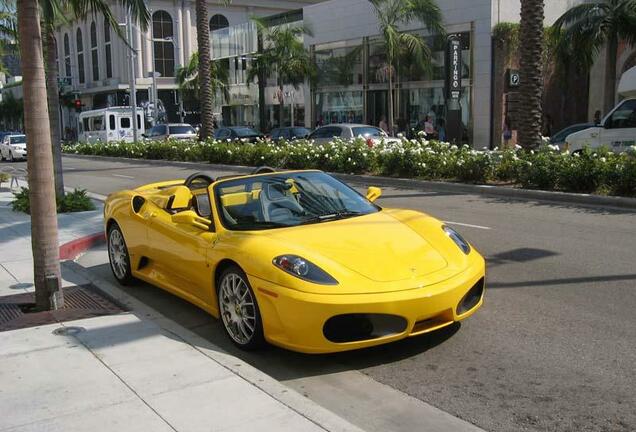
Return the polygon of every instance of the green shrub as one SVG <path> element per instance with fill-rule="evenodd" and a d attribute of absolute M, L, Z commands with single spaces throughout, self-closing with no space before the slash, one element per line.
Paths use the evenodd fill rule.
<path fill-rule="evenodd" d="M 87 195 L 87 191 L 83 189 L 75 189 L 74 191 L 69 193 L 65 194 L 64 198 L 58 202 L 58 212 L 62 213 L 66 213 L 88 211 L 95 210 L 95 206 L 91 199 Z"/>
<path fill-rule="evenodd" d="M 11 201 L 12 210 L 30 214 L 29 193 L 28 188 L 22 187 L 20 191 L 14 194 L 14 198 L 12 202 Z"/>
<path fill-rule="evenodd" d="M 66 193 L 63 199 L 57 201 L 57 213 L 66 213 L 88 211 L 95 210 L 95 206 L 91 199 L 87 195 L 87 191 L 85 190 L 75 189 L 73 192 Z M 29 188 L 22 187 L 20 191 L 14 194 L 14 199 L 11 203 L 13 211 L 18 211 L 30 214 Z"/>
<path fill-rule="evenodd" d="M 153 141 L 133 143 L 119 142 L 104 144 L 79 144 L 64 148 L 66 152 L 79 154 L 184 161 L 199 161 L 221 164 L 252 166 L 268 166 L 291 169 L 320 169 L 326 171 L 359 174 L 365 173 L 432 180 L 454 180 L 473 183 L 486 183 L 496 180 L 517 184 L 525 188 L 636 196 L 636 148 L 626 153 L 619 155 L 603 150 L 591 151 L 587 150 L 578 155 L 562 154 L 557 147 L 546 145 L 537 150 L 527 151 L 520 148 L 497 151 L 477 151 L 466 146 L 460 147 L 447 143 L 428 140 L 422 135 L 412 139 L 400 138 L 398 142 L 382 143 L 370 148 L 364 139 L 336 139 L 326 144 L 317 144 L 310 140 L 283 141 L 276 143 L 266 140 L 254 143 L 210 140 L 204 142 L 190 141 Z"/>

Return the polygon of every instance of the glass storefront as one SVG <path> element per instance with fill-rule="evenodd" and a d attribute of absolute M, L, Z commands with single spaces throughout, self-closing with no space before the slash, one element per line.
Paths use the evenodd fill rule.
<path fill-rule="evenodd" d="M 444 130 L 446 111 L 445 78 L 445 42 L 433 37 L 425 37 L 431 49 L 431 64 L 426 67 L 413 60 L 412 56 L 402 55 L 391 69 L 387 62 L 385 46 L 381 38 L 373 37 L 314 46 L 314 54 L 319 73 L 319 78 L 313 93 L 313 126 L 331 123 L 362 123 L 378 125 L 383 118 L 388 119 L 389 79 L 391 72 L 394 79 L 393 87 L 394 127 L 396 132 L 410 133 L 421 129 L 428 118 L 439 130 Z M 463 90 L 461 99 L 463 131 L 462 135 L 469 141 L 471 120 L 471 59 L 470 32 L 460 33 L 463 64 L 462 77 Z"/>

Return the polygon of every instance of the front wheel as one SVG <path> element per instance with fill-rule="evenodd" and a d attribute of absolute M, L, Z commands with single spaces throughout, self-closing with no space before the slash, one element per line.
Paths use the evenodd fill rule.
<path fill-rule="evenodd" d="M 129 254 L 127 248 L 122 231 L 117 223 L 113 223 L 108 230 L 107 244 L 110 266 L 114 276 L 121 285 L 128 285 L 134 281 L 131 271 Z"/>
<path fill-rule="evenodd" d="M 265 341 L 264 337 L 261 317 L 256 298 L 245 274 L 241 269 L 236 266 L 232 266 L 223 271 L 218 281 L 218 298 L 220 317 L 226 332 L 234 344 L 245 350 L 252 350 L 263 346 Z"/>

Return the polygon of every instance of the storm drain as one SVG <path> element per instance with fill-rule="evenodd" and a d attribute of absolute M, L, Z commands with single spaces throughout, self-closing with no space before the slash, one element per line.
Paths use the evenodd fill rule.
<path fill-rule="evenodd" d="M 40 312 L 34 311 L 34 293 L 26 293 L 0 297 L 0 332 L 61 322 L 70 321 L 94 317 L 119 314 L 126 311 L 123 307 L 100 293 L 92 284 L 69 287 L 63 289 L 65 306 L 57 311 L 44 311 Z"/>

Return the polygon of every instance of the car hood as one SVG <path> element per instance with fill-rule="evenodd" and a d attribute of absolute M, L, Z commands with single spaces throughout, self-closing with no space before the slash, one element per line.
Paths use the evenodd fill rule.
<path fill-rule="evenodd" d="M 303 251 L 298 252 L 321 266 L 320 261 L 331 262 L 376 282 L 390 282 L 407 280 L 427 275 L 444 269 L 447 265 L 447 261 L 429 242 L 410 227 L 384 212 L 346 219 L 301 226 L 288 229 L 271 231 L 266 235 L 281 245 L 287 243 L 291 250 L 298 250 L 298 245 L 302 245 Z"/>

